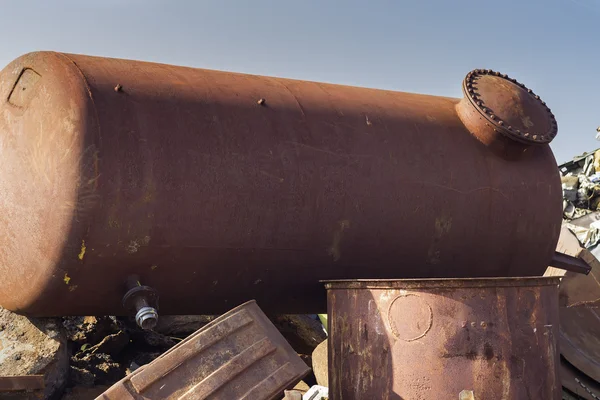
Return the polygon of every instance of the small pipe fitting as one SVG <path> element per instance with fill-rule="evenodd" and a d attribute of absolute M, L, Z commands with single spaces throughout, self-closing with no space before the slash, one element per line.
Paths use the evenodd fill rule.
<path fill-rule="evenodd" d="M 130 276 L 127 280 L 126 285 L 127 291 L 123 299 L 123 306 L 130 312 L 135 314 L 135 319 L 138 326 L 144 330 L 151 330 L 158 324 L 158 294 L 156 290 L 150 287 L 142 285 L 138 276 Z"/>

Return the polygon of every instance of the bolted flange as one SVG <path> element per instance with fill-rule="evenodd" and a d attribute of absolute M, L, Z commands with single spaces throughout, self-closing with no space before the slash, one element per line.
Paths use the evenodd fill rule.
<path fill-rule="evenodd" d="M 528 144 L 546 144 L 551 142 L 557 134 L 558 128 L 556 120 L 549 107 L 532 90 L 527 88 L 521 83 L 501 73 L 487 69 L 475 69 L 467 74 L 463 82 L 463 93 L 473 106 L 493 129 L 514 140 Z"/>

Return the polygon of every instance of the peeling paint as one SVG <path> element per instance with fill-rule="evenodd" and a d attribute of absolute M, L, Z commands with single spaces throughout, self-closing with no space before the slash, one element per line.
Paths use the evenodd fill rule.
<path fill-rule="evenodd" d="M 82 240 L 82 242 L 80 252 L 78 255 L 79 260 L 83 260 L 86 252 L 86 249 L 85 240 Z"/>

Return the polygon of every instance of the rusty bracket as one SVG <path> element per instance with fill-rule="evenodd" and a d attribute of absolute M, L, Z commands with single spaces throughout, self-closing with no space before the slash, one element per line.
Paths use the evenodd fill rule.
<path fill-rule="evenodd" d="M 585 261 L 583 259 L 575 257 L 559 252 L 555 252 L 549 266 L 556 268 L 587 275 L 590 273 L 592 267 Z"/>
<path fill-rule="evenodd" d="M 39 390 L 45 388 L 44 375 L 26 375 L 24 376 L 6 376 L 0 377 L 0 392 L 15 392 L 22 391 Z"/>

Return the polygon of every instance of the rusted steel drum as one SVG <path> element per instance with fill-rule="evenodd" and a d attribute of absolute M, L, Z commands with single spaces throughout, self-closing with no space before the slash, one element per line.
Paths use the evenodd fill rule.
<path fill-rule="evenodd" d="M 325 293 L 319 279 L 501 276 L 542 275 L 552 256 L 560 228 L 562 209 L 561 183 L 555 160 L 548 143 L 557 133 L 556 121 L 544 103 L 517 82 L 490 70 L 474 70 L 463 80 L 464 99 L 449 98 L 186 68 L 159 64 L 47 52 L 23 55 L 0 72 L 0 306 L 34 316 L 124 314 L 121 302 L 127 277 L 135 275 L 159 293 L 161 314 L 218 314 L 254 297 L 268 312 L 317 313 L 326 309 Z"/>
<path fill-rule="evenodd" d="M 99 400 L 158 399 L 201 400 L 215 399 L 263 400 L 282 399 L 284 391 L 299 382 L 310 370 L 258 306 L 254 300 L 237 307 L 213 321 L 162 355 L 151 363 L 140 368 L 114 385 L 96 399 Z"/>
<path fill-rule="evenodd" d="M 329 320 L 328 359 L 330 396 L 332 400 L 353 399 L 454 399 L 466 400 L 489 399 L 537 399 L 560 400 L 562 391 L 558 374 L 559 356 L 557 345 L 558 329 L 558 278 L 529 278 L 438 279 L 413 280 L 337 281 L 327 283 Z"/>

